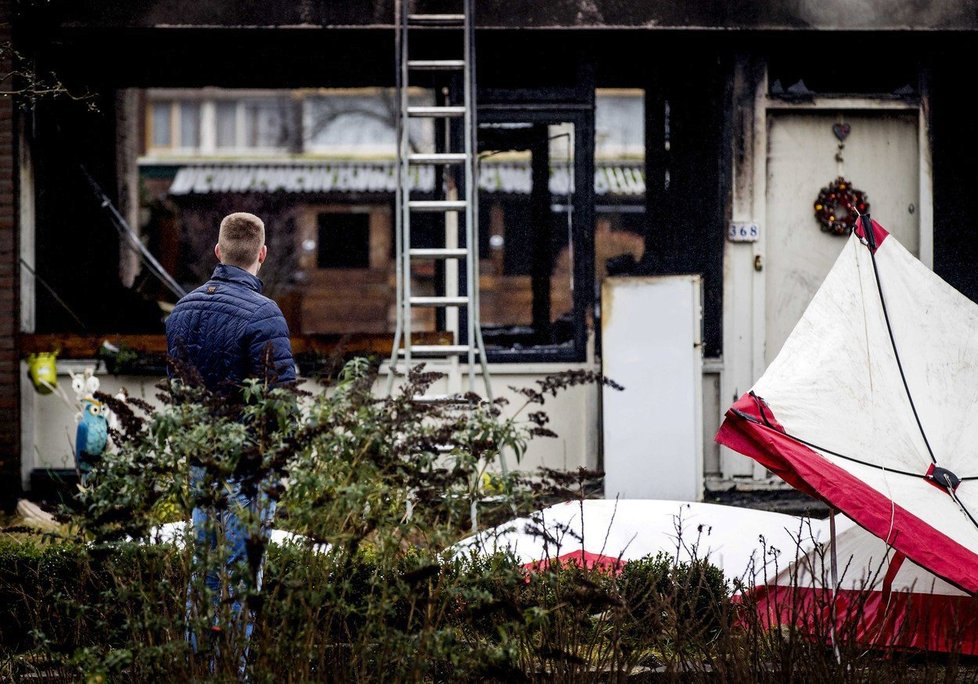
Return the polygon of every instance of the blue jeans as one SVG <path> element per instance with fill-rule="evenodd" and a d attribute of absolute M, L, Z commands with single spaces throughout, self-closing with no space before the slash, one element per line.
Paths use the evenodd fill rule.
<path fill-rule="evenodd" d="M 187 638 L 194 653 L 198 652 L 199 640 L 191 625 L 194 610 L 210 610 L 209 620 L 216 632 L 226 629 L 243 630 L 244 644 L 249 643 L 254 625 L 251 610 L 242 618 L 242 597 L 249 589 L 258 592 L 261 588 L 264 560 L 263 554 L 253 578 L 247 555 L 248 522 L 260 524 L 260 532 L 267 546 L 270 537 L 271 523 L 275 509 L 275 502 L 262 493 L 246 494 L 238 482 L 229 481 L 211 485 L 222 490 L 221 494 L 227 505 L 218 509 L 194 508 L 192 512 L 193 538 L 194 545 L 191 578 L 187 590 Z M 205 470 L 198 466 L 191 466 L 191 490 L 199 493 L 205 477 Z M 204 571 L 204 586 L 211 601 L 194 600 L 200 591 L 197 580 L 200 571 Z M 224 625 L 219 616 L 220 606 L 225 598 L 230 604 L 230 624 Z M 247 654 L 247 644 L 241 658 L 243 667 Z"/>

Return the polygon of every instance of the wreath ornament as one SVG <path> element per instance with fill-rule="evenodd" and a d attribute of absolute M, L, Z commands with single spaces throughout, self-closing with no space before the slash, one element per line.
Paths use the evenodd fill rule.
<path fill-rule="evenodd" d="M 866 193 L 853 187 L 851 183 L 840 175 L 831 183 L 820 190 L 817 198 L 814 203 L 814 212 L 823 232 L 828 232 L 838 235 L 848 235 L 853 229 L 858 215 L 867 213 L 870 207 Z"/>

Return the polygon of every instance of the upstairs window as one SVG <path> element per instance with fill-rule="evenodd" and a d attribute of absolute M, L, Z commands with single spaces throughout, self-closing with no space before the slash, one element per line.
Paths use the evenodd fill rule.
<path fill-rule="evenodd" d="M 146 155 L 156 157 L 260 156 L 312 154 L 334 158 L 394 159 L 397 151 L 397 103 L 393 89 L 363 88 L 340 90 L 244 91 L 211 89 L 193 90 L 154 89 L 147 91 L 144 150 Z M 413 149 L 429 149 L 434 143 L 434 121 L 417 118 L 410 123 L 410 144 Z M 412 105 L 430 105 L 434 103 L 433 91 L 419 88 L 409 93 Z"/>
<path fill-rule="evenodd" d="M 279 97 L 275 98 L 254 98 L 216 102 L 216 147 L 218 151 L 250 151 L 285 152 L 298 147 L 295 104 L 288 98 Z"/>
<path fill-rule="evenodd" d="M 150 134 L 151 148 L 174 151 L 181 150 L 196 150 L 200 145 L 200 103 L 192 101 L 181 101 L 166 100 L 153 103 L 150 109 Z"/>

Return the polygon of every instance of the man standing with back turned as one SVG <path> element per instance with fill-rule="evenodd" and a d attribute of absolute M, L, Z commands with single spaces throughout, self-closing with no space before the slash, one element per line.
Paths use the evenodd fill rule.
<path fill-rule="evenodd" d="M 262 294 L 263 285 L 257 274 L 267 255 L 263 221 L 253 214 L 240 212 L 227 215 L 220 224 L 219 238 L 214 251 L 219 262 L 210 280 L 181 299 L 165 321 L 171 377 L 184 369 L 194 371 L 207 390 L 228 398 L 230 404 L 240 401 L 240 385 L 246 378 L 257 378 L 273 388 L 295 384 L 296 377 L 287 324 L 277 304 Z M 230 577 L 238 577 L 247 556 L 246 537 L 242 516 L 259 516 L 267 536 L 274 506 L 254 485 L 243 487 L 242 481 L 232 480 L 210 485 L 219 488 L 227 506 L 193 509 L 193 523 L 196 545 L 195 560 L 214 554 L 220 545 L 224 546 L 226 568 Z M 205 575 L 205 583 L 216 603 L 221 597 L 221 580 L 218 572 L 209 566 Z M 232 578 L 228 586 L 235 619 L 240 621 L 242 605 L 235 595 L 242 586 Z M 198 464 L 191 464 L 191 486 L 200 488 L 205 476 L 204 469 Z M 250 638 L 252 622 L 246 617 L 243 637 Z M 194 651 L 199 646 L 192 630 L 187 633 Z M 255 580 L 255 590 L 260 589 L 260 569 Z"/>
<path fill-rule="evenodd" d="M 233 392 L 245 378 L 256 377 L 276 386 L 292 384 L 296 379 L 287 324 L 277 304 L 261 294 L 263 285 L 257 274 L 267 255 L 263 221 L 253 214 L 240 212 L 227 215 L 220 224 L 219 240 L 214 249 L 216 257 L 220 262 L 209 281 L 180 300 L 165 322 L 169 356 L 194 367 L 209 390 L 220 392 Z"/>

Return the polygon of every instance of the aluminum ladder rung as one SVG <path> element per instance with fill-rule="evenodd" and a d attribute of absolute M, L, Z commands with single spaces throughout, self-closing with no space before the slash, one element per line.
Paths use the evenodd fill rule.
<path fill-rule="evenodd" d="M 408 162 L 414 164 L 453 164 L 466 162 L 468 158 L 465 153 L 413 153 L 408 155 Z"/>
<path fill-rule="evenodd" d="M 412 258 L 423 259 L 462 259 L 468 257 L 469 251 L 463 248 L 413 248 L 408 252 Z"/>
<path fill-rule="evenodd" d="M 409 117 L 445 118 L 459 118 L 464 116 L 466 112 L 465 106 L 457 105 L 449 105 L 447 106 L 411 106 L 407 108 L 407 113 Z"/>
<path fill-rule="evenodd" d="M 468 297 L 462 296 L 414 296 L 409 298 L 409 303 L 413 306 L 448 307 L 455 306 L 463 306 L 467 305 L 469 301 Z"/>
<path fill-rule="evenodd" d="M 457 59 L 438 59 L 434 60 L 422 59 L 417 59 L 406 62 L 409 69 L 425 71 L 438 71 L 461 70 L 465 68 L 465 61 Z"/>
<path fill-rule="evenodd" d="M 460 26 L 464 25 L 465 19 L 465 14 L 409 14 L 407 19 L 409 25 L 424 26 Z"/>
<path fill-rule="evenodd" d="M 454 406 L 468 406 L 472 404 L 472 400 L 463 395 L 451 394 L 444 394 L 442 395 L 416 395 L 412 396 L 412 400 L 418 403 L 427 404 L 436 404 Z M 445 444 L 441 445 L 435 445 L 434 449 L 439 453 L 449 453 L 453 451 L 455 447 Z"/>
<path fill-rule="evenodd" d="M 464 211 L 467 203 L 463 200 L 410 200 L 408 203 L 408 208 L 414 211 L 425 212 L 435 212 Z"/>
<path fill-rule="evenodd" d="M 417 356 L 446 356 L 466 354 L 471 350 L 477 355 L 479 354 L 478 348 L 470 347 L 466 345 L 411 345 L 411 354 Z M 403 347 L 397 351 L 400 356 L 405 356 L 406 352 Z"/>

